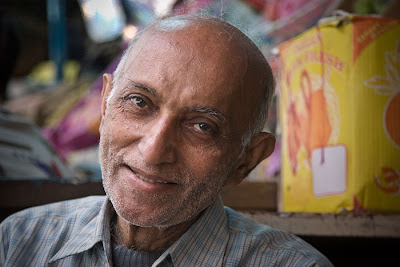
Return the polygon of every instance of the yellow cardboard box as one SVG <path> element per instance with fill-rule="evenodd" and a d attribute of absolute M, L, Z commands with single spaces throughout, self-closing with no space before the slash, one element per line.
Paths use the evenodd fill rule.
<path fill-rule="evenodd" d="M 375 17 L 345 15 L 335 19 L 325 21 L 297 37 L 282 44 L 279 48 L 281 74 L 280 81 L 280 116 L 282 131 L 282 206 L 283 211 L 304 212 L 333 212 L 366 210 L 376 212 L 400 212 L 400 21 Z"/>

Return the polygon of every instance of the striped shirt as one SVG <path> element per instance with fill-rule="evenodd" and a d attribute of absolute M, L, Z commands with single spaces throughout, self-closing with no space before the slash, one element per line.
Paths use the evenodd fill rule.
<path fill-rule="evenodd" d="M 94 196 L 56 203 L 32 208 L 19 212 L 7 218 L 0 226 L 0 266 L 112 266 L 112 247 L 110 235 L 110 219 L 114 211 L 110 202 L 105 196 Z M 307 266 L 332 266 L 328 259 L 311 246 L 294 235 L 259 224 L 223 205 L 219 197 L 215 202 L 206 209 L 195 223 L 170 247 L 154 262 L 153 266 L 165 266 L 171 263 L 175 266 Z"/>

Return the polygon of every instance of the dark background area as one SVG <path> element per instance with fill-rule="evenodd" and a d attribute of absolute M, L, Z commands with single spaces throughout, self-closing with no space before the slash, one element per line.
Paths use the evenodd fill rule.
<path fill-rule="evenodd" d="M 10 59 L 4 63 L 0 67 L 1 72 L 10 72 L 11 78 L 19 78 L 29 74 L 36 65 L 41 62 L 49 59 L 49 32 L 47 20 L 47 0 L 26 0 L 20 1 L 6 0 L 2 0 L 0 4 L 0 34 L 1 38 L 0 45 L 8 45 L 5 51 L 9 51 L 6 56 Z M 88 72 L 89 74 L 96 75 L 103 71 L 106 67 L 122 50 L 119 39 L 108 42 L 100 43 L 93 42 L 88 36 L 82 16 L 80 8 L 77 0 L 67 1 L 65 3 L 66 31 L 66 55 L 68 60 L 76 60 L 80 62 L 82 72 Z"/>

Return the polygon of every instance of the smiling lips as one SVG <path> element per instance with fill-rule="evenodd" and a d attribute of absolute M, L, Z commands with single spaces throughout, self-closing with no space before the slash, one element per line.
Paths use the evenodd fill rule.
<path fill-rule="evenodd" d="M 148 179 L 138 173 L 135 173 L 138 178 L 146 182 L 153 183 L 159 183 L 168 184 L 168 182 L 158 180 L 154 180 Z"/>
<path fill-rule="evenodd" d="M 131 168 L 132 167 L 127 166 L 135 175 L 136 177 L 145 182 L 153 184 L 176 184 L 174 183 L 160 180 L 156 180 L 148 178 L 142 175 L 136 171 Z"/>

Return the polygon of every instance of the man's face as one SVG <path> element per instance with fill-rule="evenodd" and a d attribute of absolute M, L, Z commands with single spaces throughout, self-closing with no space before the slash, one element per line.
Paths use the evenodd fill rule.
<path fill-rule="evenodd" d="M 230 177 L 241 151 L 241 137 L 248 125 L 249 112 L 241 107 L 249 107 L 248 99 L 244 95 L 241 86 L 244 74 L 240 70 L 240 60 L 234 56 L 225 58 L 228 49 L 222 49 L 218 43 L 210 47 L 208 43 L 196 37 L 173 33 L 161 33 L 155 37 L 148 34 L 141 37 L 131 52 L 118 81 L 114 96 L 110 99 L 101 123 L 100 157 L 102 166 L 104 187 L 118 214 L 126 220 L 138 226 L 171 226 L 190 219 L 213 202 L 218 195 L 226 179 Z"/>

